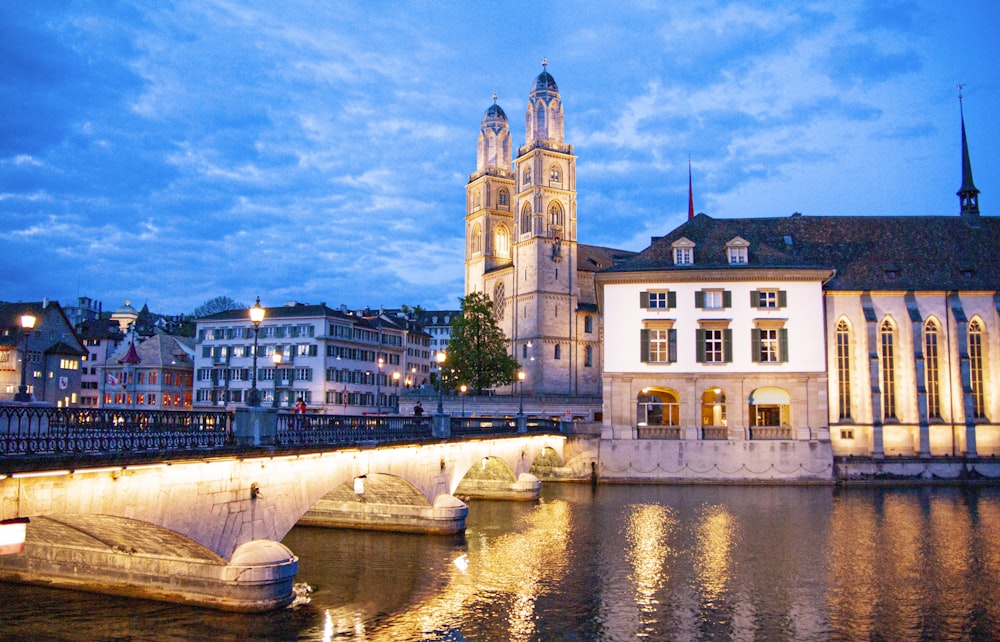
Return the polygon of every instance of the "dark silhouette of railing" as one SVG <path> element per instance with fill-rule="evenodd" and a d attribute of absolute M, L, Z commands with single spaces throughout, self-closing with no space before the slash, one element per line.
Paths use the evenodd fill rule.
<path fill-rule="evenodd" d="M 102 452 L 129 452 L 155 450 L 179 450 L 223 447 L 231 441 L 231 415 L 223 411 L 184 411 L 62 408 L 17 406 L 0 406 L 0 456 L 79 454 Z"/>
<path fill-rule="evenodd" d="M 239 445 L 234 437 L 234 415 L 226 411 L 183 411 L 63 408 L 28 406 L 0 406 L 0 459 L 22 459 L 37 456 L 54 456 L 63 457 L 105 455 L 142 455 L 147 459 L 154 455 L 180 452 L 214 450 L 237 451 L 260 447 Z M 439 419 L 432 416 L 354 416 L 280 413 L 276 417 L 275 434 L 271 448 L 292 448 L 305 445 L 342 445 L 434 440 L 433 423 Z M 494 436 L 520 433 L 518 418 L 467 418 L 449 417 L 451 437 Z M 550 419 L 524 418 L 524 433 L 559 433 L 559 422 Z"/>

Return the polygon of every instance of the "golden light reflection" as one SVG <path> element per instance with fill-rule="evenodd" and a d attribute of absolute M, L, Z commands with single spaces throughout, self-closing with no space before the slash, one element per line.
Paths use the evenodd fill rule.
<path fill-rule="evenodd" d="M 699 535 L 696 569 L 703 602 L 707 604 L 712 604 L 721 598 L 727 591 L 731 576 L 732 551 L 736 535 L 737 522 L 724 506 L 713 506 L 706 510 L 697 528 Z"/>
<path fill-rule="evenodd" d="M 627 556 L 633 570 L 632 577 L 636 598 L 636 603 L 641 613 L 652 614 L 657 610 L 656 594 L 667 579 L 667 558 L 671 556 L 670 537 L 676 526 L 676 520 L 667 507 L 656 505 L 634 505 L 629 507 L 625 528 L 628 545 Z"/>
<path fill-rule="evenodd" d="M 563 576 L 569 563 L 567 548 L 571 508 L 566 501 L 554 501 L 540 504 L 530 513 L 523 528 L 500 537 L 490 539 L 469 537 L 465 571 L 451 563 L 446 586 L 430 597 L 410 605 L 374 630 L 363 633 L 356 639 L 412 639 L 416 631 L 425 634 L 461 627 L 456 614 L 470 611 L 470 603 L 479 600 L 505 601 L 508 620 L 492 631 L 497 639 L 516 641 L 533 639 L 535 635 L 535 610 L 537 600 L 545 588 Z"/>

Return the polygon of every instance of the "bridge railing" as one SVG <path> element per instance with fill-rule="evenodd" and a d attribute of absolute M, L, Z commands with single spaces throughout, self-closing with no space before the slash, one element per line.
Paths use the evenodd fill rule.
<path fill-rule="evenodd" d="M 352 443 L 427 440 L 432 438 L 431 420 L 427 417 L 375 416 L 357 416 L 279 413 L 277 417 L 276 434 L 276 442 L 280 445 L 319 444 L 348 444 Z"/>
<path fill-rule="evenodd" d="M 0 456 L 43 454 L 70 454 L 119 451 L 170 450 L 220 447 L 230 442 L 232 415 L 223 411 L 183 411 L 67 408 L 26 406 L 0 406 Z"/>
<path fill-rule="evenodd" d="M 508 417 L 499 418 L 481 417 L 452 417 L 450 423 L 452 436 L 494 435 L 499 434 L 515 433 L 519 431 L 518 417 Z M 560 432 L 560 421 L 551 419 L 527 416 L 523 418 L 526 432 L 533 433 L 546 432 Z"/>

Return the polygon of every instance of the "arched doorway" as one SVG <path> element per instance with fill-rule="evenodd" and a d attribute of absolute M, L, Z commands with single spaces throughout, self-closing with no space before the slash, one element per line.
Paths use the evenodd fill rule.
<path fill-rule="evenodd" d="M 643 389 L 637 397 L 636 414 L 637 427 L 639 431 L 639 437 L 660 438 L 680 438 L 679 407 L 679 398 L 675 390 L 666 388 L 652 387 Z"/>

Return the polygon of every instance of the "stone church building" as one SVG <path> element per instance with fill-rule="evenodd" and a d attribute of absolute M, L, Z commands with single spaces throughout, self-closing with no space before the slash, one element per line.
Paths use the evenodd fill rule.
<path fill-rule="evenodd" d="M 595 301 L 594 273 L 630 256 L 632 252 L 578 243 L 576 175 L 576 159 L 573 146 L 565 141 L 563 104 L 557 84 L 543 62 L 543 70 L 532 83 L 525 115 L 525 141 L 513 159 L 512 135 L 507 115 L 495 101 L 483 115 L 478 142 L 476 171 L 470 175 L 466 190 L 466 232 L 465 293 L 482 292 L 492 298 L 496 320 L 510 341 L 511 352 L 524 371 L 523 393 L 536 395 L 598 396 L 601 392 L 601 321 Z"/>

